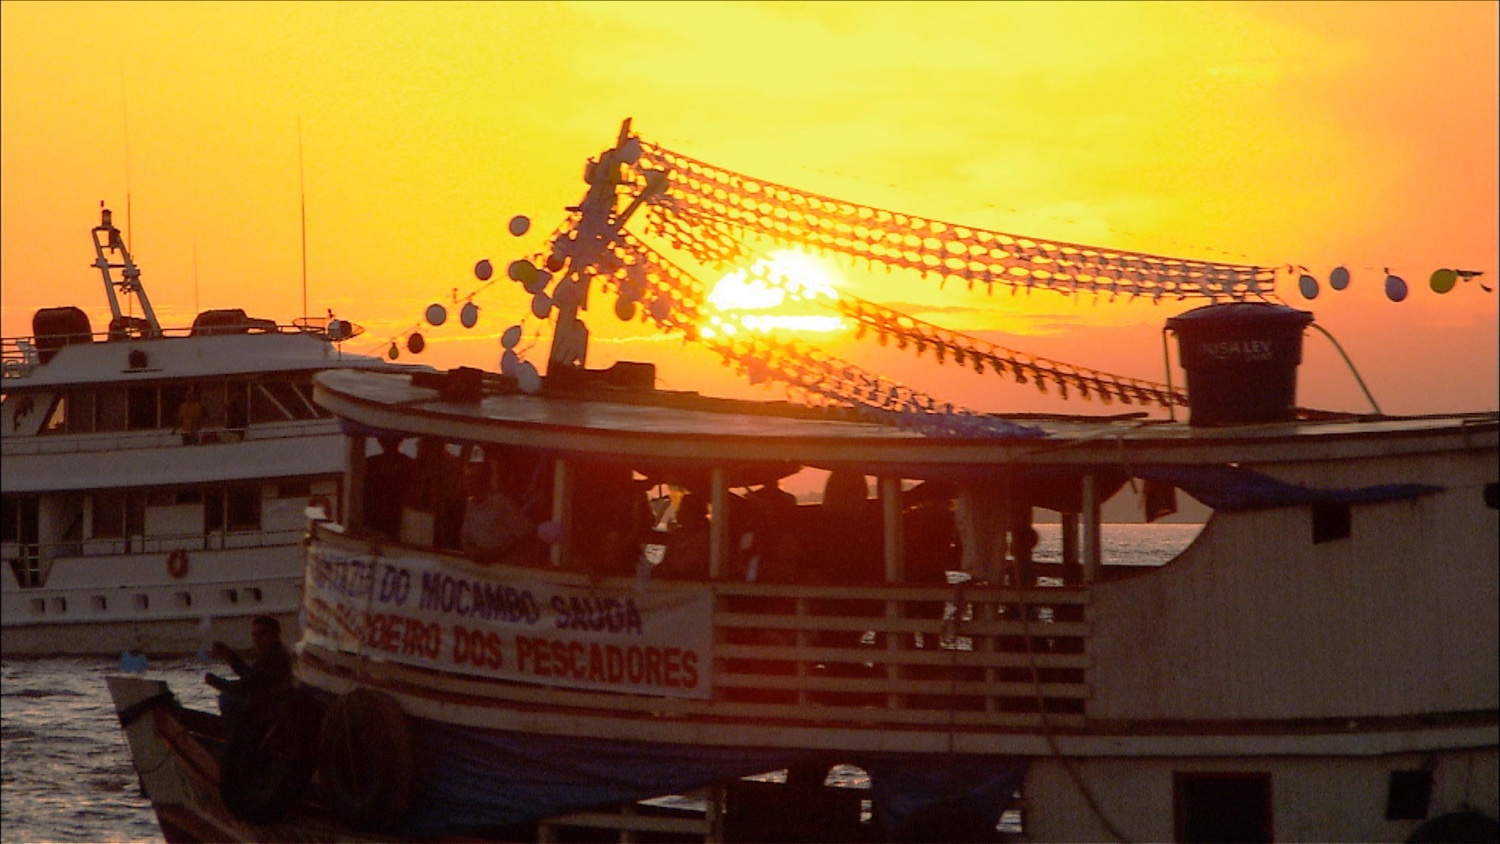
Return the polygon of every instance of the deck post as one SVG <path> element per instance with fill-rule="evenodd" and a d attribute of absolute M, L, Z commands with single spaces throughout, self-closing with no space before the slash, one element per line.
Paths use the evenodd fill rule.
<path fill-rule="evenodd" d="M 1098 576 L 1102 553 L 1100 524 L 1101 510 L 1095 478 L 1091 473 L 1083 477 L 1082 482 L 1083 553 L 1084 583 L 1093 583 Z"/>
<path fill-rule="evenodd" d="M 343 480 L 342 499 L 340 503 L 340 521 L 348 532 L 352 532 L 365 526 L 364 509 L 364 494 L 366 471 L 366 436 L 354 434 L 347 437 L 346 448 L 346 472 Z M 331 518 L 333 514 L 326 514 Z"/>
<path fill-rule="evenodd" d="M 571 544 L 570 540 L 572 515 L 571 499 L 572 493 L 572 475 L 571 466 L 565 458 L 559 457 L 554 460 L 552 519 L 559 529 L 556 541 L 552 543 L 550 550 L 550 565 L 555 568 L 562 567 L 571 554 Z"/>
<path fill-rule="evenodd" d="M 882 504 L 885 574 L 887 583 L 900 583 L 904 581 L 904 550 L 901 491 L 901 481 L 900 477 L 880 476 L 878 480 L 878 493 Z M 895 621 L 903 617 L 901 601 L 887 599 L 884 603 L 884 614 L 886 619 Z M 900 650 L 906 633 L 885 633 L 886 650 L 894 652 Z M 893 661 L 885 665 L 885 676 L 894 686 L 899 677 L 900 670 L 897 662 Z M 889 693 L 886 697 L 886 706 L 893 709 L 903 707 L 902 696 Z"/>
<path fill-rule="evenodd" d="M 723 468 L 715 465 L 711 474 L 711 493 L 710 500 L 712 515 L 710 526 L 710 549 L 709 572 L 710 579 L 717 580 L 721 578 L 725 569 L 726 548 L 728 537 L 728 497 Z"/>

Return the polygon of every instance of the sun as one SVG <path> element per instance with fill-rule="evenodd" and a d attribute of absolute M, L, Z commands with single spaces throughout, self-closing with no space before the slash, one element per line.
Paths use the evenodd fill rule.
<path fill-rule="evenodd" d="M 844 320 L 831 310 L 838 297 L 836 289 L 844 281 L 834 268 L 818 258 L 793 250 L 779 250 L 755 261 L 750 267 L 729 272 L 717 282 L 708 296 L 703 334 L 708 337 L 720 335 L 733 336 L 743 331 L 767 333 L 773 331 L 826 333 L 844 329 Z"/>

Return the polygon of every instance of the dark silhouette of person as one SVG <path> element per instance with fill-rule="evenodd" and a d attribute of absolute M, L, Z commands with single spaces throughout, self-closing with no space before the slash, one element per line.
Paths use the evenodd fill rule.
<path fill-rule="evenodd" d="M 280 624 L 274 617 L 262 615 L 253 618 L 251 631 L 253 658 L 248 661 L 222 641 L 214 641 L 211 651 L 212 655 L 226 662 L 239 679 L 229 680 L 212 673 L 205 673 L 204 682 L 220 692 L 219 704 L 226 721 L 232 724 L 243 719 L 249 707 L 260 705 L 266 698 L 292 686 L 292 662 L 290 653 L 282 642 Z"/>
<path fill-rule="evenodd" d="M 381 452 L 368 460 L 366 464 L 363 505 L 365 525 L 368 529 L 393 539 L 399 537 L 402 499 L 414 469 L 415 460 L 399 451 L 401 438 L 391 433 L 379 436 Z"/>
<path fill-rule="evenodd" d="M 178 409 L 176 422 L 172 431 L 180 433 L 182 444 L 187 445 L 197 445 L 200 440 L 200 431 L 204 417 L 204 409 L 202 404 L 199 400 L 196 388 L 189 386 Z"/>

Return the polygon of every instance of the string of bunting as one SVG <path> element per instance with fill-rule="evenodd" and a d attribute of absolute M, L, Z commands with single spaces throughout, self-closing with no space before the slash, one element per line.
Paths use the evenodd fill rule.
<path fill-rule="evenodd" d="M 967 283 L 1049 290 L 1065 294 L 1085 292 L 1160 298 L 1260 299 L 1274 294 L 1278 268 L 1181 259 L 1020 236 L 923 218 L 836 199 L 737 174 L 643 141 L 639 169 L 665 172 L 666 188 L 646 201 L 653 213 L 679 222 L 662 224 L 668 240 L 697 259 L 718 267 L 733 251 L 712 244 L 730 233 L 753 233 L 776 241 L 847 255 L 888 269 L 899 268 Z"/>
<path fill-rule="evenodd" d="M 794 398 L 810 399 L 809 404 L 829 403 L 855 408 L 868 419 L 935 436 L 1041 436 L 1040 430 L 953 405 L 832 356 L 800 340 L 778 338 L 765 334 L 707 336 L 698 330 L 704 314 L 705 285 L 629 232 L 622 232 L 607 245 L 613 260 L 599 263 L 611 271 L 596 276 L 606 289 L 613 286 L 628 306 L 617 308 L 617 315 L 633 319 L 635 302 L 645 302 L 642 314 L 664 330 L 679 332 L 720 355 L 753 384 L 772 378 L 787 384 Z"/>

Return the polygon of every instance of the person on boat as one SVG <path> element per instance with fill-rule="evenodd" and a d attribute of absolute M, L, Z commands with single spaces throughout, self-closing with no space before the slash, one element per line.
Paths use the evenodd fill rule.
<path fill-rule="evenodd" d="M 173 431 L 181 434 L 182 444 L 187 445 L 197 445 L 200 440 L 200 430 L 202 426 L 204 415 L 204 408 L 199 399 L 196 387 L 189 386 L 183 399 L 178 408 L 176 422 Z"/>
<path fill-rule="evenodd" d="M 685 494 L 679 502 L 675 520 L 676 526 L 669 535 L 662 560 L 657 570 L 664 577 L 706 580 L 709 576 L 711 545 L 711 524 L 708 514 L 708 504 L 702 496 L 691 492 Z"/>
<path fill-rule="evenodd" d="M 382 452 L 367 460 L 363 501 L 365 525 L 367 529 L 393 539 L 400 533 L 402 497 L 414 470 L 415 460 L 400 451 L 401 438 L 394 434 L 384 434 L 377 438 Z"/>
<path fill-rule="evenodd" d="M 750 492 L 744 499 L 749 542 L 740 542 L 744 549 L 736 574 L 747 582 L 793 583 L 797 578 L 797 564 L 801 549 L 794 523 L 797 515 L 797 501 L 793 494 L 781 489 L 778 480 L 773 479 Z"/>
<path fill-rule="evenodd" d="M 251 630 L 253 657 L 247 660 L 222 641 L 213 642 L 211 654 L 227 663 L 239 679 L 230 680 L 210 672 L 205 674 L 204 682 L 220 692 L 219 701 L 221 712 L 231 725 L 242 719 L 249 707 L 257 705 L 267 697 L 290 687 L 293 680 L 291 655 L 281 640 L 281 625 L 273 616 L 261 615 L 253 618 Z"/>
<path fill-rule="evenodd" d="M 498 455 L 486 455 L 486 460 L 466 463 L 464 482 L 467 495 L 460 540 L 461 550 L 477 562 L 488 563 L 498 561 L 535 537 L 535 526 L 524 514 L 503 487 L 497 475 Z"/>
<path fill-rule="evenodd" d="M 248 425 L 248 414 L 241 390 L 235 388 L 243 386 L 231 383 L 229 393 L 225 407 L 225 441 L 230 442 L 239 442 L 244 440 Z"/>
<path fill-rule="evenodd" d="M 416 458 L 402 501 L 402 510 L 399 528 L 399 540 L 405 544 L 432 547 L 436 541 L 438 516 L 445 504 L 445 488 L 452 476 L 459 474 L 450 467 L 445 445 L 441 440 L 424 436 L 418 441 Z M 460 490 L 462 484 L 454 483 Z"/>

